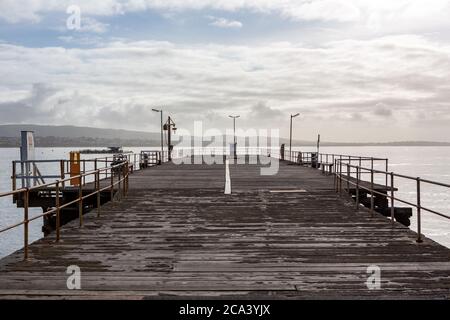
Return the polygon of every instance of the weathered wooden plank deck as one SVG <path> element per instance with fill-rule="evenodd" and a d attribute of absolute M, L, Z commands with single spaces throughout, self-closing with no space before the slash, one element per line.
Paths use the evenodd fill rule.
<path fill-rule="evenodd" d="M 282 162 L 276 176 L 260 176 L 260 165 L 230 165 L 233 195 L 224 195 L 225 172 L 224 165 L 182 165 L 166 164 L 135 173 L 130 178 L 130 189 L 128 197 L 120 202 L 109 203 L 103 206 L 100 219 L 94 213 L 85 215 L 85 226 L 79 229 L 77 220 L 62 228 L 60 243 L 54 243 L 53 235 L 30 245 L 30 259 L 24 262 L 20 251 L 0 261 L 0 298 L 139 298 L 213 297 L 322 299 L 335 298 L 421 298 L 448 299 L 450 295 L 450 250 L 428 239 L 419 245 L 415 242 L 416 234 L 399 224 L 391 225 L 389 220 L 377 215 L 373 218 L 364 210 L 357 213 L 349 199 L 340 197 L 333 191 L 333 177 L 322 175 L 319 171 Z M 368 290 L 365 283 L 368 276 L 366 269 L 370 264 L 381 267 L 381 290 Z M 81 290 L 68 290 L 66 268 L 70 265 L 78 265 L 81 269 Z"/>

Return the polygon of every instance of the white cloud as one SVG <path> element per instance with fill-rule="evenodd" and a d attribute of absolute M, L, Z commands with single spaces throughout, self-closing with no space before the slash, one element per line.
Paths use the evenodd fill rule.
<path fill-rule="evenodd" d="M 209 16 L 208 18 L 213 21 L 209 24 L 220 28 L 242 28 L 243 24 L 239 21 L 233 20 L 229 20 L 225 18 Z"/>
<path fill-rule="evenodd" d="M 435 0 L 431 2 L 427 0 L 322 0 L 189 0 L 106 0 L 102 1 L 80 0 L 1 0 L 0 5 L 0 17 L 9 22 L 31 21 L 36 23 L 46 12 L 64 12 L 69 5 L 79 5 L 83 14 L 92 15 L 113 15 L 148 10 L 158 10 L 164 13 L 172 11 L 197 10 L 220 10 L 232 12 L 240 10 L 247 10 L 267 14 L 276 14 L 294 20 L 351 22 L 361 27 L 377 32 L 385 32 L 389 30 L 412 30 L 416 28 L 432 29 L 444 26 L 450 26 L 450 0 Z"/>
<path fill-rule="evenodd" d="M 83 17 L 81 20 L 81 27 L 80 31 L 83 32 L 87 32 L 102 33 L 106 32 L 109 26 L 108 24 L 102 23 L 92 18 L 88 17 Z"/>
<path fill-rule="evenodd" d="M 349 40 L 330 43 L 316 49 L 287 43 L 259 46 L 194 45 L 181 45 L 165 42 L 111 42 L 101 47 L 88 49 L 32 48 L 0 43 L 0 69 L 2 73 L 0 80 L 0 118 L 4 122 L 23 122 L 89 125 L 134 129 L 149 128 L 150 106 L 163 104 L 176 119 L 179 126 L 190 126 L 195 119 L 208 120 L 208 126 L 222 127 L 229 124 L 226 117 L 229 112 L 242 114 L 241 122 L 257 126 L 269 123 L 286 131 L 286 119 L 282 116 L 294 112 L 302 112 L 302 130 L 297 133 L 303 138 L 309 138 L 305 134 L 320 131 L 325 136 L 333 136 L 334 140 L 355 140 L 352 130 L 361 128 L 359 140 L 384 139 L 413 139 L 419 132 L 425 139 L 441 139 L 450 135 L 449 121 L 450 97 L 450 47 L 430 42 L 421 37 L 407 36 L 396 36 L 364 41 Z M 386 127 L 385 120 L 388 115 L 396 120 L 396 127 Z M 420 118 L 426 119 L 425 123 L 416 123 Z M 257 71 L 247 67 L 258 65 Z M 261 111 L 255 114 L 255 104 Z M 157 120 L 153 129 L 157 130 Z"/>

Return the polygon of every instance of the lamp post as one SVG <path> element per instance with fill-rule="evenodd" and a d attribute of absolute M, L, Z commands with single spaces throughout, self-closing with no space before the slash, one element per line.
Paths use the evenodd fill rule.
<path fill-rule="evenodd" d="M 297 114 L 293 115 L 290 116 L 290 139 L 289 154 L 289 158 L 291 162 L 292 160 L 292 123 L 293 118 L 294 118 L 300 115 L 298 112 Z"/>
<path fill-rule="evenodd" d="M 236 132 L 236 119 L 240 117 L 240 115 L 234 115 L 236 116 L 230 115 L 228 116 L 233 119 L 233 124 L 234 140 L 234 159 L 237 159 L 237 149 Z"/>
<path fill-rule="evenodd" d="M 161 110 L 155 109 L 151 109 L 155 112 L 159 112 L 160 114 L 161 122 L 160 127 L 161 125 L 161 163 L 165 162 L 164 161 L 164 151 L 163 134 L 163 112 L 162 108 Z"/>
<path fill-rule="evenodd" d="M 321 138 L 320 134 L 318 134 L 317 145 L 317 153 L 319 156 L 320 152 L 320 146 Z"/>
<path fill-rule="evenodd" d="M 167 121 L 166 122 L 163 126 L 163 129 L 168 131 L 168 161 L 172 161 L 172 154 L 173 146 L 171 143 L 171 135 L 172 129 L 174 132 L 175 133 L 177 129 L 176 126 L 175 122 L 172 120 L 170 116 L 169 116 Z"/>

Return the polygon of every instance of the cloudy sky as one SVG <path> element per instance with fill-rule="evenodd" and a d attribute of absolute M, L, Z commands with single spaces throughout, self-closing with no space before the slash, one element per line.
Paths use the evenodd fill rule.
<path fill-rule="evenodd" d="M 238 126 L 257 128 L 280 128 L 282 136 L 288 136 L 289 114 L 300 112 L 302 117 L 295 119 L 295 139 L 312 139 L 320 132 L 325 141 L 450 140 L 450 0 L 134 0 L 0 0 L 0 123 L 66 124 L 158 131 L 158 114 L 150 111 L 152 107 L 162 106 L 176 121 L 179 127 L 191 128 L 194 120 L 204 120 L 204 127 L 229 128 L 232 124 L 229 114 L 241 114 Z M 72 23 L 70 5 L 78 6 L 81 13 L 81 28 L 68 28 L 67 20 Z"/>

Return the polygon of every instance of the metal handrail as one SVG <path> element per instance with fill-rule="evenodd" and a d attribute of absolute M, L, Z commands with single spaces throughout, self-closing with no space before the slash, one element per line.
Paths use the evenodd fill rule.
<path fill-rule="evenodd" d="M 310 152 L 292 151 L 289 155 L 288 160 L 295 163 L 297 158 L 297 163 L 302 164 L 313 164 L 313 154 L 316 165 L 331 165 L 336 171 L 336 161 L 345 162 L 351 164 L 355 162 L 361 167 L 363 163 L 370 162 L 370 168 L 374 170 L 375 164 L 381 162 L 387 172 L 389 169 L 389 159 L 387 158 L 372 157 L 362 156 L 348 155 L 338 154 L 322 153 Z M 387 187 L 388 181 L 389 178 L 387 174 L 385 177 L 385 183 Z"/>
<path fill-rule="evenodd" d="M 70 168 L 70 164 L 76 162 L 81 164 L 81 172 L 84 173 L 88 172 L 86 168 L 86 164 L 94 164 L 94 170 L 101 168 L 108 168 L 109 164 L 113 162 L 118 155 L 123 155 L 131 164 L 132 162 L 134 168 L 139 168 L 139 164 L 141 155 L 138 153 L 124 153 L 122 154 L 115 154 L 111 156 L 101 157 L 91 159 L 71 160 L 64 159 L 48 160 L 29 160 L 25 161 L 17 160 L 12 161 L 12 173 L 11 177 L 12 183 L 12 189 L 15 190 L 17 185 L 17 180 L 24 179 L 31 179 L 35 180 L 40 179 L 60 179 L 64 180 L 65 176 L 71 173 Z M 59 173 L 50 175 L 28 175 L 24 176 L 17 174 L 17 164 L 31 164 L 35 165 L 41 163 L 51 163 L 59 165 Z M 102 173 L 107 179 L 108 176 L 108 170 Z M 103 167 L 99 167 L 100 163 L 105 165 Z M 83 182 L 86 182 L 86 177 L 83 177 Z M 153 151 L 157 153 L 161 151 Z"/>
<path fill-rule="evenodd" d="M 343 163 L 337 159 L 336 164 L 335 176 L 338 182 L 335 184 L 336 192 L 342 193 L 342 182 L 347 183 L 347 185 L 352 185 L 356 186 L 356 200 L 357 210 L 359 207 L 359 190 L 361 189 L 370 192 L 371 196 L 371 212 L 373 215 L 374 207 L 374 196 L 377 194 L 385 196 L 391 203 L 391 218 L 393 224 L 394 220 L 395 201 L 415 207 L 417 211 L 417 233 L 418 235 L 417 242 L 422 242 L 422 218 L 421 216 L 422 210 L 450 220 L 450 216 L 436 210 L 428 208 L 422 205 L 422 198 L 421 187 L 423 183 L 429 184 L 435 186 L 442 187 L 450 189 L 450 184 L 420 178 L 396 173 L 358 166 L 347 163 Z M 395 178 L 400 178 L 412 181 L 416 181 L 416 203 L 401 199 L 395 196 Z M 376 190 L 374 184 L 374 174 L 382 174 L 390 177 L 390 193 L 382 193 Z M 364 171 L 371 174 L 371 181 L 370 186 L 361 186 L 361 175 Z M 356 177 L 354 178 L 349 174 L 352 168 L 356 170 Z M 342 172 L 342 166 L 345 166 L 347 170 Z M 349 187 L 346 192 L 350 193 Z"/>
<path fill-rule="evenodd" d="M 24 217 L 22 221 L 0 229 L 0 234 L 23 225 L 24 227 L 24 259 L 28 259 L 28 227 L 29 223 L 40 218 L 56 213 L 56 241 L 60 241 L 60 210 L 78 203 L 79 216 L 80 226 L 83 226 L 83 200 L 97 195 L 97 216 L 100 216 L 101 208 L 100 193 L 105 191 L 110 190 L 111 194 L 111 201 L 114 201 L 114 187 L 117 186 L 117 193 L 118 199 L 128 194 L 129 182 L 129 175 L 136 170 L 140 169 L 139 164 L 141 160 L 141 155 L 136 153 L 121 154 L 127 159 L 115 165 L 108 166 L 117 156 L 78 160 L 83 164 L 83 171 L 77 175 L 66 177 L 67 173 L 64 168 L 71 163 L 71 160 L 41 160 L 13 161 L 12 191 L 0 193 L 0 197 L 23 195 L 24 209 Z M 15 184 L 18 177 L 16 174 L 16 163 L 60 163 L 60 175 L 52 176 L 59 179 L 52 182 L 34 186 L 17 189 Z M 55 201 L 55 207 L 33 217 L 29 218 L 29 198 L 30 192 L 42 190 L 44 188 L 53 188 L 56 194 Z M 78 198 L 72 201 L 61 204 L 59 195 L 62 186 L 74 179 L 78 181 Z M 83 196 L 83 188 L 86 184 L 86 177 L 94 175 L 94 191 Z M 102 181 L 108 181 L 108 174 L 110 183 L 103 187 L 100 186 L 101 179 L 101 175 L 107 177 Z M 94 163 L 94 169 L 86 171 L 85 163 L 89 162 Z M 104 167 L 99 168 L 98 163 L 105 163 Z M 130 170 L 130 164 L 134 164 L 131 172 Z M 113 178 L 118 175 L 117 181 Z M 153 152 L 158 153 L 161 151 L 154 151 Z M 21 179 L 25 177 L 19 176 Z"/>
<path fill-rule="evenodd" d="M 22 221 L 4 228 L 0 230 L 0 234 L 23 225 L 24 227 L 24 259 L 28 259 L 28 227 L 29 223 L 42 217 L 47 216 L 56 212 L 56 241 L 60 241 L 60 210 L 74 204 L 78 203 L 80 226 L 83 226 L 83 200 L 93 196 L 97 195 L 97 215 L 100 216 L 100 193 L 106 190 L 111 190 L 111 201 L 114 201 L 114 187 L 118 185 L 117 191 L 119 202 L 121 197 L 127 196 L 130 171 L 129 170 L 129 160 L 113 166 L 88 171 L 78 175 L 66 178 L 42 185 L 18 189 L 7 192 L 0 193 L 0 197 L 23 194 L 24 196 L 24 217 Z M 55 207 L 31 218 L 28 216 L 29 208 L 29 196 L 30 192 L 49 187 L 55 187 L 56 199 Z M 73 179 L 79 179 L 79 191 L 78 198 L 72 201 L 62 204 L 60 202 L 60 185 Z M 82 181 L 84 177 L 95 175 L 94 184 L 94 191 L 84 196 L 82 192 L 83 185 Z M 102 188 L 100 186 L 100 173 L 110 171 L 110 184 Z M 118 168 L 118 180 L 114 181 L 115 172 Z"/>

